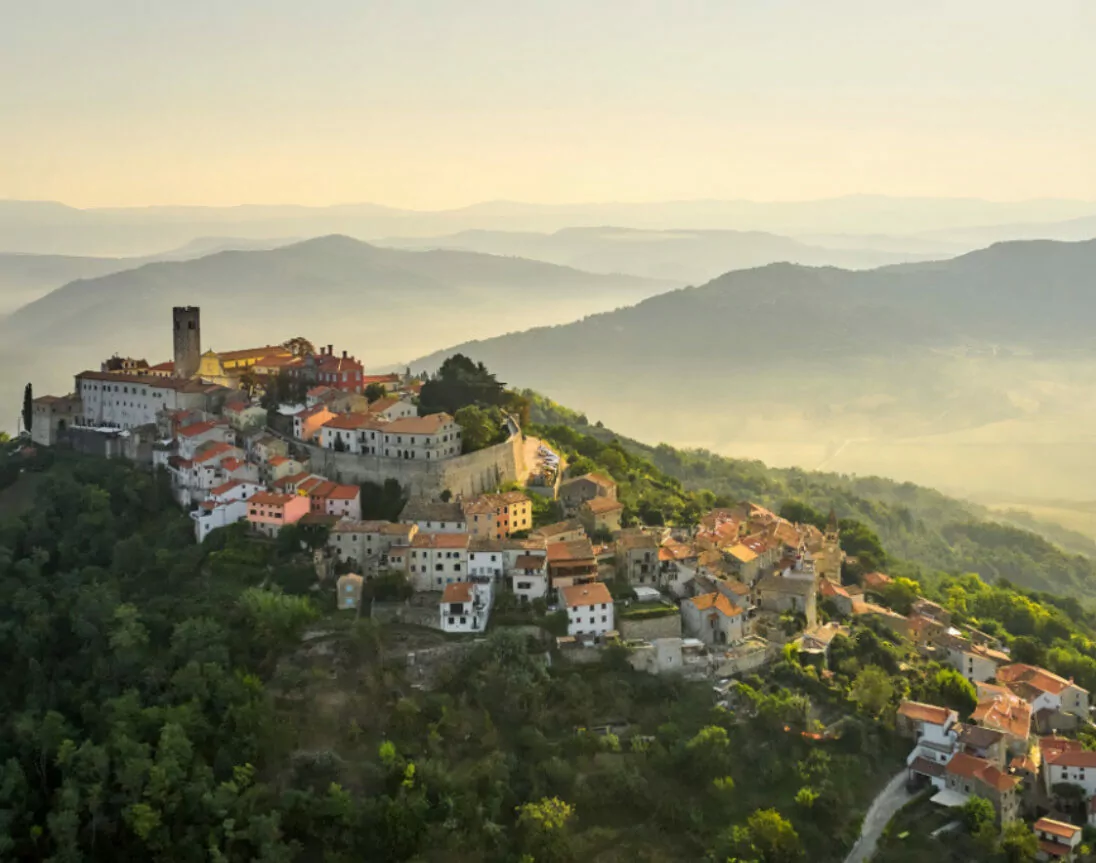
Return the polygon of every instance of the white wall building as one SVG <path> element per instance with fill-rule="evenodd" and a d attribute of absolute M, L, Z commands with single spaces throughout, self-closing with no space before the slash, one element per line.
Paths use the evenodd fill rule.
<path fill-rule="evenodd" d="M 597 582 L 560 588 L 560 595 L 568 616 L 568 635 L 574 636 L 583 635 L 601 636 L 615 629 L 613 600 L 605 584 Z"/>
<path fill-rule="evenodd" d="M 462 447 L 460 427 L 449 414 L 441 413 L 420 417 L 410 417 L 394 420 L 386 424 L 378 434 L 381 438 L 378 454 L 394 458 L 432 460 L 448 458 L 460 455 Z"/>
<path fill-rule="evenodd" d="M 419 591 L 442 590 L 448 584 L 463 581 L 468 578 L 468 546 L 469 538 L 467 534 L 420 533 L 413 537 L 408 557 L 408 576 L 413 588 Z"/>
<path fill-rule="evenodd" d="M 549 581 L 546 566 L 546 556 L 525 555 L 518 558 L 513 567 L 509 570 L 513 593 L 522 601 L 526 602 L 545 597 L 548 593 Z"/>
<path fill-rule="evenodd" d="M 211 500 L 204 501 L 198 508 L 190 513 L 190 517 L 194 520 L 196 541 L 200 543 L 214 530 L 245 519 L 247 515 L 247 502 L 241 498 L 222 502 Z"/>
<path fill-rule="evenodd" d="M 1052 751 L 1044 752 L 1044 765 L 1047 793 L 1051 794 L 1055 785 L 1065 783 L 1079 786 L 1084 789 L 1084 794 L 1086 801 L 1096 795 L 1096 752 L 1080 750 L 1082 751 Z"/>
<path fill-rule="evenodd" d="M 109 426 L 124 429 L 155 423 L 158 411 L 196 409 L 204 406 L 207 393 L 212 387 L 199 381 L 88 371 L 75 375 L 75 393 L 81 398 L 82 410 L 79 424 L 96 427 Z"/>
<path fill-rule="evenodd" d="M 441 630 L 450 633 L 481 633 L 486 629 L 492 601 L 492 588 L 490 582 L 481 582 L 461 581 L 446 585 L 439 607 Z"/>
<path fill-rule="evenodd" d="M 394 546 L 408 546 L 418 529 L 412 525 L 395 524 L 384 521 L 366 521 L 348 520 L 339 522 L 332 526 L 327 544 L 339 561 L 353 561 L 363 566 L 369 561 L 378 561 Z"/>

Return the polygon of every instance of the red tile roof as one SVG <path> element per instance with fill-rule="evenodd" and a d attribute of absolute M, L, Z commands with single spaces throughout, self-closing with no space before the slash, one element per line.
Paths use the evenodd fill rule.
<path fill-rule="evenodd" d="M 283 506 L 293 500 L 293 495 L 263 491 L 254 495 L 249 501 L 250 504 L 279 506 Z"/>
<path fill-rule="evenodd" d="M 997 669 L 996 677 L 998 681 L 1007 685 L 1026 684 L 1042 692 L 1058 695 L 1067 688 L 1075 685 L 1072 681 L 1061 677 L 1045 669 L 1020 663 L 1001 667 Z"/>
<path fill-rule="evenodd" d="M 705 594 L 686 600 L 702 612 L 713 608 L 728 617 L 734 617 L 744 614 L 743 609 L 734 604 L 723 594 L 719 592 Z"/>
<path fill-rule="evenodd" d="M 194 464 L 204 463 L 235 449 L 233 445 L 221 441 L 205 447 L 193 457 Z"/>
<path fill-rule="evenodd" d="M 453 422 L 453 418 L 444 412 L 420 417 L 408 417 L 396 419 L 389 422 L 384 427 L 385 433 L 410 434 L 437 434 L 442 427 L 449 423 Z"/>
<path fill-rule="evenodd" d="M 353 485 L 337 485 L 327 495 L 328 499 L 347 500 L 352 500 L 358 498 L 361 490 L 359 486 Z"/>
<path fill-rule="evenodd" d="M 214 421 L 205 421 L 192 424 L 178 429 L 177 434 L 180 437 L 188 438 L 197 436 L 218 427 L 218 423 Z"/>
<path fill-rule="evenodd" d="M 1066 767 L 1076 767 L 1087 768 L 1096 767 L 1096 752 L 1084 750 L 1077 751 L 1073 750 L 1058 750 L 1045 753 L 1044 760 L 1049 764 Z"/>
<path fill-rule="evenodd" d="M 1082 831 L 1081 827 L 1068 823 L 1044 817 L 1037 820 L 1033 826 L 1033 830 L 1045 832 L 1066 839 L 1070 839 L 1074 836 Z"/>
<path fill-rule="evenodd" d="M 473 598 L 473 585 L 469 582 L 449 583 L 445 588 L 442 599 L 442 603 L 462 603 L 471 602 Z"/>
<path fill-rule="evenodd" d="M 947 724 L 949 718 L 954 718 L 955 712 L 945 707 L 912 701 L 903 701 L 896 713 L 911 720 L 942 726 Z"/>
<path fill-rule="evenodd" d="M 601 581 L 588 584 L 584 584 L 561 588 L 560 592 L 564 605 L 571 607 L 578 607 L 594 605 L 602 603 L 607 604 L 614 603 L 607 587 Z"/>

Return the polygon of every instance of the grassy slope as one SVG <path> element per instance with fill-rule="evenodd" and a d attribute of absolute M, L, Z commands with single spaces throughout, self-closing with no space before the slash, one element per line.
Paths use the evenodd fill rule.
<path fill-rule="evenodd" d="M 701 450 L 679 450 L 664 444 L 653 446 L 620 436 L 551 401 L 528 392 L 532 405 L 532 421 L 543 424 L 562 424 L 603 441 L 618 439 L 626 450 L 645 459 L 690 490 L 705 489 L 732 499 L 750 499 L 776 508 L 789 499 L 798 499 L 826 512 L 833 506 L 841 517 L 862 520 L 878 534 L 890 555 L 932 569 L 976 572 L 988 579 L 1004 578 L 1026 587 L 1084 598 L 1096 598 L 1096 567 L 1088 556 L 1064 551 L 1044 536 L 1005 521 L 984 508 L 911 483 L 901 483 L 877 477 L 856 477 L 791 469 L 770 468 L 757 461 L 732 459 Z M 1085 537 L 1055 526 L 1047 532 L 1056 542 L 1067 542 L 1072 550 L 1096 550 L 1096 546 Z"/>

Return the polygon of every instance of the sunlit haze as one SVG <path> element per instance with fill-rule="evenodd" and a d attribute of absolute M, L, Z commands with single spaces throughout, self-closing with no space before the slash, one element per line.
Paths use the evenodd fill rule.
<path fill-rule="evenodd" d="M 446 208 L 495 198 L 544 202 L 716 198 L 791 200 L 857 193 L 940 196 L 1096 198 L 1096 5 L 1086 0 L 929 0 L 919 3 L 795 0 L 777 2 L 598 0 L 438 2 L 290 2 L 286 0 L 204 0 L 170 3 L 60 1 L 4 5 L 0 41 L 0 198 L 59 200 L 77 206 L 192 204 L 376 202 L 399 207 Z"/>

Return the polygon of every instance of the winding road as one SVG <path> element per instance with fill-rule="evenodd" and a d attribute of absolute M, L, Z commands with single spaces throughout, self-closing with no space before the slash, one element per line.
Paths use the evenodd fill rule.
<path fill-rule="evenodd" d="M 896 812 L 914 796 L 907 791 L 905 785 L 909 772 L 904 768 L 894 776 L 872 802 L 863 822 L 861 835 L 846 858 L 845 863 L 863 863 L 871 860 L 875 852 L 877 844 L 884 829 Z"/>

